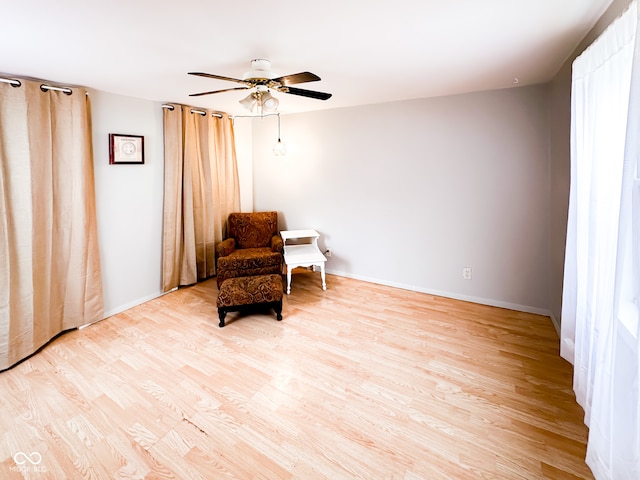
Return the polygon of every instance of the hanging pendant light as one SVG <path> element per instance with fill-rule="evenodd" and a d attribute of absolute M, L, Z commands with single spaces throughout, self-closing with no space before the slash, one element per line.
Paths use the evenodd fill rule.
<path fill-rule="evenodd" d="M 286 150 L 287 152 L 286 145 L 281 141 L 280 134 L 280 115 L 278 112 L 277 116 L 278 120 L 278 139 L 276 143 L 273 148 L 273 151 L 274 155 L 278 156 L 282 156 L 286 155 Z"/>

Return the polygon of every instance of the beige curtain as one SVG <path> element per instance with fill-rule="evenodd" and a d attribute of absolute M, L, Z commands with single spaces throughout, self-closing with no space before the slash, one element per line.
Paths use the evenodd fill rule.
<path fill-rule="evenodd" d="M 73 88 L 71 95 L 58 91 L 41 91 L 41 82 L 21 80 L 21 85 L 16 87 L 0 82 L 0 370 L 8 368 L 37 350 L 60 332 L 99 320 L 103 313 L 103 302 L 97 233 L 89 104 L 85 89 Z"/>
<path fill-rule="evenodd" d="M 198 280 L 215 275 L 215 244 L 223 239 L 223 231 L 229 213 L 240 210 L 240 194 L 233 126 L 231 119 L 225 114 L 212 115 L 212 112 L 181 105 L 172 105 L 173 109 L 164 108 L 165 182 L 164 193 L 163 260 L 163 291 L 168 291 L 179 286 L 195 284 Z"/>

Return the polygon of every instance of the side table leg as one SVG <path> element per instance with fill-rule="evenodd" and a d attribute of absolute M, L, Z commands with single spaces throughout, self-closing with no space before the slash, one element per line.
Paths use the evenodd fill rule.
<path fill-rule="evenodd" d="M 325 270 L 325 266 L 324 262 L 322 262 L 320 263 L 321 273 L 322 285 L 322 289 L 326 291 L 326 287 Z"/>
<path fill-rule="evenodd" d="M 287 294 L 290 294 L 291 276 L 291 273 L 292 267 L 288 265 L 287 268 Z"/>

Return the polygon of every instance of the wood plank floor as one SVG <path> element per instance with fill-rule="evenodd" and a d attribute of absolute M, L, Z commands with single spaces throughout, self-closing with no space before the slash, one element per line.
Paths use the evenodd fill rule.
<path fill-rule="evenodd" d="M 61 335 L 33 357 L 0 374 L 0 479 L 221 479 L 593 479 L 584 461 L 587 430 L 571 389 L 572 368 L 558 356 L 558 339 L 549 318 L 411 292 L 329 275 L 327 292 L 321 291 L 319 273 L 294 273 L 292 293 L 284 298 L 283 321 L 276 322 L 274 312 L 228 313 L 226 326 L 219 329 L 215 305 L 217 291 L 214 279 L 169 294 L 87 327 Z"/>

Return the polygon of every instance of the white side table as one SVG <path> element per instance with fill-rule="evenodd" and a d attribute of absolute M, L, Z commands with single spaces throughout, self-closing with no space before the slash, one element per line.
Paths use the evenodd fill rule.
<path fill-rule="evenodd" d="M 290 294 L 291 276 L 291 271 L 297 267 L 319 266 L 321 273 L 322 289 L 326 291 L 325 266 L 326 258 L 321 252 L 317 243 L 320 235 L 317 231 L 310 229 L 304 229 L 302 230 L 297 230 L 281 231 L 280 233 L 284 243 L 284 261 L 287 266 L 287 294 Z M 293 239 L 310 239 L 311 243 L 287 245 L 287 241 Z"/>

